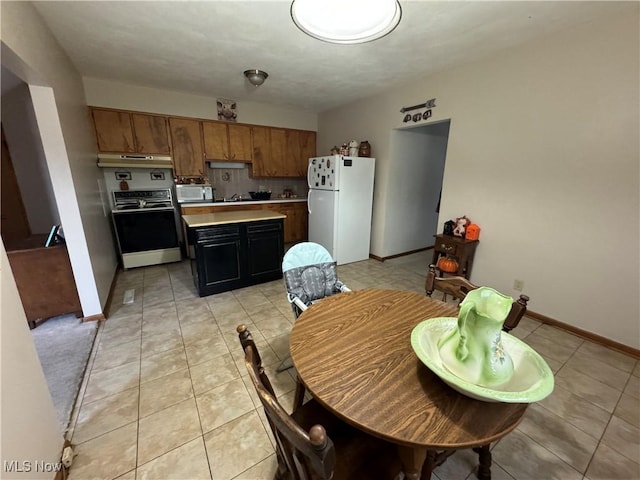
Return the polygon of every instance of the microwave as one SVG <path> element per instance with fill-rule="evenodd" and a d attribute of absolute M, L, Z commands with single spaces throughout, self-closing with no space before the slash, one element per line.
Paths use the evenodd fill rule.
<path fill-rule="evenodd" d="M 214 190 L 210 185 L 194 184 L 187 184 L 183 185 L 176 185 L 176 199 L 178 203 L 197 202 L 212 202 L 214 199 Z"/>

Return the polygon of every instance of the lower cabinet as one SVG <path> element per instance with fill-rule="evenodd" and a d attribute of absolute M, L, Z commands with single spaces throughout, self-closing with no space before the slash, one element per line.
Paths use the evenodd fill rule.
<path fill-rule="evenodd" d="M 192 261 L 192 272 L 199 295 L 204 296 L 282 278 L 281 264 L 284 252 L 283 231 L 283 220 L 268 220 L 264 221 L 197 227 L 188 229 L 189 243 L 195 247 L 195 257 Z"/>
<path fill-rule="evenodd" d="M 187 205 L 182 207 L 182 215 L 189 215 L 215 213 L 244 210 L 267 210 L 281 213 L 287 216 L 284 220 L 284 240 L 285 244 L 306 241 L 308 237 L 308 214 L 306 202 L 285 202 L 281 203 L 273 202 L 266 202 L 261 204 L 248 204 L 240 203 L 224 204 L 212 206 L 191 206 Z"/>

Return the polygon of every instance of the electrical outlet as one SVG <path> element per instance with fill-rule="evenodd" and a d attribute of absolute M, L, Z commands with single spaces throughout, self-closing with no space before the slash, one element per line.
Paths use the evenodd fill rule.
<path fill-rule="evenodd" d="M 524 281 L 517 279 L 515 279 L 513 283 L 513 289 L 517 291 L 522 291 L 524 287 Z"/>
<path fill-rule="evenodd" d="M 68 447 L 65 447 L 62 454 L 61 461 L 64 465 L 64 466 L 68 468 L 71 467 L 71 466 L 73 462 L 73 458 L 75 454 L 71 446 L 66 446 Z"/>

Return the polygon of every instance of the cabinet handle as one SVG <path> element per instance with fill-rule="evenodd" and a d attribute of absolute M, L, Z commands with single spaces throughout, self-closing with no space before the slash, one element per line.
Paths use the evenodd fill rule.
<path fill-rule="evenodd" d="M 446 251 L 450 251 L 453 250 L 454 247 L 443 243 L 442 245 L 441 243 L 441 248 Z"/>

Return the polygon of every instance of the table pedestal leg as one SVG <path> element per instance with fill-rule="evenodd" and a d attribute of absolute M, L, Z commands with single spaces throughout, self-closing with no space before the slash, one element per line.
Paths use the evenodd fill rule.
<path fill-rule="evenodd" d="M 490 450 L 490 445 L 484 445 L 473 449 L 479 456 L 479 463 L 478 467 L 477 476 L 479 480 L 491 480 L 491 471 L 490 469 L 492 461 L 492 458 Z"/>
<path fill-rule="evenodd" d="M 421 472 L 427 455 L 427 450 L 423 448 L 403 446 L 398 446 L 399 457 L 402 463 L 405 476 L 406 479 L 411 480 L 420 480 L 421 476 Z"/>

